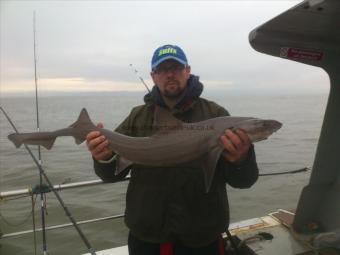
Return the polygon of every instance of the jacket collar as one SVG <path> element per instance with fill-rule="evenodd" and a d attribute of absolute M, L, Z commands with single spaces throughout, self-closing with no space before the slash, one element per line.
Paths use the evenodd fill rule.
<path fill-rule="evenodd" d="M 178 112 L 184 112 L 188 110 L 194 105 L 195 101 L 199 98 L 202 93 L 203 89 L 203 85 L 199 80 L 199 76 L 191 75 L 190 76 L 188 80 L 187 85 L 187 86 L 180 98 L 179 102 L 175 105 L 174 110 L 174 111 Z M 167 107 L 163 99 L 157 86 L 155 85 L 154 85 L 150 93 L 149 93 L 144 96 L 144 102 L 148 105 L 152 107 L 156 105 L 166 108 Z"/>

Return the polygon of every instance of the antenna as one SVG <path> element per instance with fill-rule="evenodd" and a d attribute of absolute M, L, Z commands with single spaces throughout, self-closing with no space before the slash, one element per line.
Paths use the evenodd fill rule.
<path fill-rule="evenodd" d="M 34 10 L 33 15 L 33 32 L 34 60 L 34 65 L 35 87 L 35 91 L 36 113 L 36 118 L 37 130 L 39 133 L 40 129 L 39 112 L 38 90 L 38 85 L 37 68 L 37 64 L 36 43 L 36 14 Z M 43 243 L 43 255 L 47 255 L 47 246 L 46 235 L 45 214 L 45 203 L 44 194 L 42 190 L 43 180 L 42 174 L 40 170 L 39 175 L 39 184 L 40 190 L 41 212 L 42 235 Z M 41 149 L 39 144 L 38 147 L 38 162 L 40 166 L 42 165 L 41 154 Z M 33 216 L 33 222 L 35 222 L 34 215 Z M 34 239 L 36 239 L 35 237 L 34 235 Z"/>
<path fill-rule="evenodd" d="M 147 89 L 149 93 L 151 92 L 149 88 L 142 77 L 139 75 L 138 76 L 138 72 L 137 69 L 134 68 L 132 64 L 128 65 L 130 66 L 135 74 L 140 80 L 144 85 L 146 89 Z"/>
<path fill-rule="evenodd" d="M 45 207 L 46 203 L 45 203 L 43 186 L 42 181 L 44 177 L 48 185 L 51 190 L 55 195 L 66 214 L 69 218 L 75 228 L 88 249 L 91 255 L 96 255 L 96 253 L 74 219 L 72 215 L 64 203 L 61 197 L 58 192 L 54 188 L 47 175 L 42 167 L 41 157 L 40 146 L 38 146 L 38 159 L 35 157 L 29 147 L 25 145 L 26 150 L 28 151 L 33 160 L 37 166 L 39 170 L 40 178 L 40 184 L 39 191 L 40 189 L 41 209 L 42 232 L 43 236 L 43 255 L 48 255 L 47 250 L 46 234 L 45 217 Z M 37 67 L 36 62 L 37 64 L 36 47 L 36 15 L 34 10 L 33 14 L 33 18 L 34 52 L 34 63 L 35 85 L 36 111 L 37 127 L 38 133 L 40 130 L 39 116 L 38 93 L 38 88 Z M 19 133 L 2 107 L 0 109 L 4 114 L 8 120 L 11 124 L 16 133 Z M 35 226 L 34 215 L 33 213 L 33 222 Z M 36 238 L 34 235 L 34 240 L 36 244 Z M 36 253 L 36 246 L 35 248 L 35 255 Z"/>

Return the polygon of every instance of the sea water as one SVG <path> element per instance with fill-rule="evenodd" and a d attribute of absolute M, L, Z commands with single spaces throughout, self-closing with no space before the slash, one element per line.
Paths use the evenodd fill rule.
<path fill-rule="evenodd" d="M 289 94 L 269 95 L 230 95 L 226 93 L 208 93 L 204 96 L 225 107 L 232 115 L 274 119 L 283 123 L 283 127 L 267 140 L 255 144 L 257 160 L 261 174 L 288 171 L 312 166 L 327 99 L 327 94 L 303 94 L 297 95 Z M 143 93 L 111 93 L 109 94 L 82 94 L 63 96 L 48 96 L 39 98 L 40 131 L 49 131 L 65 127 L 75 122 L 81 109 L 85 107 L 94 123 L 102 122 L 106 128 L 115 128 L 129 113 L 132 107 L 143 103 Z M 261 216 L 279 208 L 295 209 L 302 188 L 308 183 L 310 172 L 303 173 L 260 177 L 257 183 L 250 189 L 234 189 L 228 186 L 228 192 L 232 222 Z M 120 182 L 61 191 L 60 194 L 69 210 L 77 221 L 124 213 L 127 182 Z M 85 144 L 76 145 L 71 137 L 58 138 L 52 150 L 41 149 L 43 167 L 53 184 L 58 184 L 98 179 L 93 170 L 93 163 Z M 39 183 L 38 169 L 24 148 L 16 149 L 12 143 L 7 139 L 7 135 L 13 131 L 10 125 L 2 114 L 0 114 L 0 192 L 32 187 Z M 116 219 L 80 226 L 96 251 L 126 244 L 128 231 L 122 219 Z M 18 199 L 0 201 L 0 230 L 3 234 L 32 229 L 31 198 L 26 196 Z M 7 97 L 1 96 L 1 104 L 12 119 L 19 131 L 24 132 L 36 131 L 35 97 Z M 81 254 L 88 251 L 73 227 L 47 231 L 47 249 L 50 254 Z M 33 234 L 27 234 L 19 237 L 0 239 L 0 255 L 25 254 L 34 254 Z M 52 193 L 46 194 L 47 207 L 46 226 L 70 223 L 59 203 Z M 41 226 L 40 213 L 40 201 L 38 197 L 35 204 L 35 215 L 37 228 Z M 42 254 L 42 233 L 37 231 L 37 244 L 38 254 Z M 31 148 L 37 156 L 36 147 Z"/>

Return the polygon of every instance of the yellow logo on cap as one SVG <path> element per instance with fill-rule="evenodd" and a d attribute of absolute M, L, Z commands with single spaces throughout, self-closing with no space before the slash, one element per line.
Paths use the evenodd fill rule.
<path fill-rule="evenodd" d="M 159 51 L 159 55 L 157 56 L 159 56 L 170 53 L 171 54 L 177 54 L 177 50 L 173 48 L 165 48 L 167 49 L 162 49 Z"/>

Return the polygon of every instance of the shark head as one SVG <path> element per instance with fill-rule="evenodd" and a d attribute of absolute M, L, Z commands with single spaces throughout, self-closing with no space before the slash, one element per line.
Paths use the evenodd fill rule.
<path fill-rule="evenodd" d="M 282 123 L 279 122 L 275 120 L 266 120 L 254 118 L 250 118 L 242 121 L 235 125 L 234 129 L 238 128 L 244 130 L 247 134 L 252 142 L 255 142 L 267 139 L 268 137 L 282 127 Z"/>

